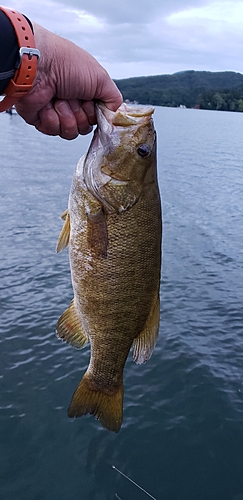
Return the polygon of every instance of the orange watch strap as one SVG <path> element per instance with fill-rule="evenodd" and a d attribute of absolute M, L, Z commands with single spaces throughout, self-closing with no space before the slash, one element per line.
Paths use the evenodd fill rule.
<path fill-rule="evenodd" d="M 10 81 L 4 91 L 5 97 L 0 103 L 0 111 L 4 111 L 12 106 L 20 97 L 25 95 L 31 88 L 36 74 L 38 58 L 41 56 L 35 45 L 34 35 L 28 22 L 24 16 L 15 10 L 0 6 L 0 10 L 9 18 L 14 28 L 20 49 L 19 53 L 20 55 L 20 62 L 19 66 L 16 70 L 14 76 Z"/>

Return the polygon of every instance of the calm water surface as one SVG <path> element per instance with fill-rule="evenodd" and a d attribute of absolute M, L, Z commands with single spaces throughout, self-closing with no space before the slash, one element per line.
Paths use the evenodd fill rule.
<path fill-rule="evenodd" d="M 149 497 L 113 469 L 113 464 L 159 500 L 243 500 L 243 195 L 243 114 L 179 109 L 156 108 L 155 121 L 158 134 L 158 171 L 163 204 L 163 270 L 161 286 L 161 316 L 160 335 L 153 357 L 146 365 L 136 366 L 129 357 L 125 370 L 124 422 L 119 434 L 108 433 L 91 416 L 69 421 L 66 412 L 71 396 L 88 364 L 89 348 L 79 351 L 63 344 L 55 337 L 55 323 L 72 298 L 67 250 L 56 256 L 55 247 L 62 224 L 59 216 L 66 208 L 71 180 L 77 159 L 87 150 L 91 137 L 80 138 L 70 142 L 43 136 L 27 125 L 17 116 L 0 115 L 0 143 L 1 147 L 0 196 L 1 243 L 0 250 L 0 386 L 0 499 L 8 500 L 144 500 Z"/>

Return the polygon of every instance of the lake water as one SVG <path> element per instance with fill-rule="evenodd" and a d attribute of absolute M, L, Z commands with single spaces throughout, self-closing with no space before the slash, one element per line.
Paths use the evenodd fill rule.
<path fill-rule="evenodd" d="M 163 209 L 163 269 L 161 287 L 161 319 L 159 340 L 151 360 L 142 366 L 134 365 L 130 355 L 125 368 L 124 422 L 118 435 L 106 431 L 91 415 L 70 421 L 66 413 L 72 394 L 88 364 L 89 348 L 79 351 L 60 342 L 55 336 L 55 323 L 72 298 L 67 250 L 56 256 L 55 246 L 63 222 L 59 217 L 66 208 L 71 179 L 77 160 L 87 149 L 91 136 L 80 138 L 70 142 L 41 135 L 17 116 L 0 115 L 1 166 L 0 171 L 0 210 L 1 214 L 0 279 L 0 496 L 2 500 L 144 500 L 149 497 L 114 469 L 112 464 L 151 494 L 157 500 L 243 500 L 243 145 L 243 114 L 181 109 L 156 108 L 155 121 L 158 137 L 158 170 Z"/>

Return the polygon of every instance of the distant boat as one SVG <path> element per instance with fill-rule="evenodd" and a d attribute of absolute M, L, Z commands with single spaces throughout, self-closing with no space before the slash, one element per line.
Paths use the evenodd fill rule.
<path fill-rule="evenodd" d="M 14 105 L 5 111 L 7 112 L 5 113 L 11 114 L 9 115 L 17 114 L 17 112 L 15 107 Z"/>

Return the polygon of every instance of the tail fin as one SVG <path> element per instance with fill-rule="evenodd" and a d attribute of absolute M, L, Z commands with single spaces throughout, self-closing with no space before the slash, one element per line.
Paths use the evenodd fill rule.
<path fill-rule="evenodd" d="M 92 389 L 87 371 L 84 375 L 73 396 L 68 411 L 68 417 L 74 418 L 88 414 L 93 414 L 100 422 L 102 426 L 111 431 L 115 432 L 119 432 L 122 422 L 123 387 L 123 383 L 114 394 L 108 394 L 99 390 Z"/>

